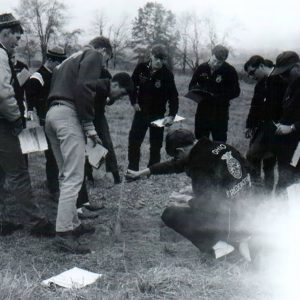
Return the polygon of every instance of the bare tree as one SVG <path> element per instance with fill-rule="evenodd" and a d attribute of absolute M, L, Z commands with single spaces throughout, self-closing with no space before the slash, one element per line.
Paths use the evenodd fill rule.
<path fill-rule="evenodd" d="M 105 13 L 103 10 L 100 12 L 97 10 L 95 13 L 94 18 L 92 22 L 92 31 L 101 36 L 103 36 L 105 31 L 105 29 L 107 25 L 107 18 Z"/>
<path fill-rule="evenodd" d="M 18 52 L 20 52 L 21 56 L 26 60 L 29 67 L 31 67 L 32 60 L 35 56 L 38 51 L 39 47 L 37 39 L 25 32 L 25 33 L 22 37 L 22 38 L 18 47 Z"/>
<path fill-rule="evenodd" d="M 51 38 L 55 35 L 60 31 L 61 31 L 65 22 L 65 13 L 66 9 L 65 5 L 57 0 L 22 0 L 16 10 L 17 13 L 20 17 L 25 30 L 38 38 L 41 51 L 44 62 L 46 57 L 47 48 Z"/>
<path fill-rule="evenodd" d="M 79 50 L 80 46 L 79 45 L 78 39 L 81 34 L 82 34 L 82 30 L 81 29 L 77 29 L 69 32 L 62 32 L 59 38 L 60 42 L 60 43 L 64 49 L 67 55 L 70 55 L 75 52 Z"/>
<path fill-rule="evenodd" d="M 120 57 L 124 56 L 124 50 L 129 47 L 130 43 L 129 32 L 129 28 L 128 17 L 124 16 L 118 25 L 111 25 L 109 29 L 109 37 L 112 45 L 113 51 L 113 57 L 112 59 L 113 67 L 115 70 L 117 62 Z"/>

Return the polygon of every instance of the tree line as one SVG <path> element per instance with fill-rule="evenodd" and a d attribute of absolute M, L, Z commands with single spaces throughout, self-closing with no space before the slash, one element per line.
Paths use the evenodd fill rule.
<path fill-rule="evenodd" d="M 113 56 L 111 62 L 113 68 L 120 68 L 137 61 L 142 61 L 148 59 L 148 51 L 151 46 L 157 43 L 161 43 L 165 45 L 169 53 L 169 67 L 179 69 L 184 73 L 188 70 L 195 70 L 203 59 L 207 56 L 213 46 L 219 43 L 225 44 L 228 48 L 229 34 L 233 31 L 228 28 L 222 33 L 218 31 L 212 15 L 200 15 L 196 12 L 185 12 L 180 15 L 176 15 L 161 4 L 156 2 L 148 2 L 142 7 L 138 9 L 136 17 L 131 21 L 126 15 L 116 23 L 111 22 L 104 11 L 97 11 L 91 19 L 90 29 L 92 33 L 109 37 L 113 48 Z M 30 66 L 33 58 L 40 52 L 43 62 L 46 57 L 47 48 L 53 44 L 58 44 L 63 47 L 68 55 L 73 53 L 80 49 L 79 37 L 84 34 L 83 30 L 77 29 L 70 31 L 65 31 L 65 26 L 69 21 L 67 14 L 68 9 L 64 3 L 58 0 L 21 0 L 15 11 L 20 18 L 25 29 L 25 33 L 20 46 L 20 51 Z"/>

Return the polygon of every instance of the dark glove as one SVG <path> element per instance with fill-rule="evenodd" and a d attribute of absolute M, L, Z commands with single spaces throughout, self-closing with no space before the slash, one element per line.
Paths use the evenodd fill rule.
<path fill-rule="evenodd" d="M 17 119 L 16 121 L 12 122 L 11 123 L 12 129 L 12 133 L 14 136 L 18 136 L 21 132 L 23 129 L 23 123 L 21 118 Z"/>

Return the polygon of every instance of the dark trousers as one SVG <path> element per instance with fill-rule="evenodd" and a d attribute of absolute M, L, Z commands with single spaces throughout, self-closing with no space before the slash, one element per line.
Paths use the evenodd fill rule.
<path fill-rule="evenodd" d="M 292 134 L 280 136 L 276 136 L 275 141 L 275 147 L 276 153 L 278 160 L 278 182 L 276 192 L 280 193 L 282 191 L 290 185 L 294 183 L 299 179 L 300 171 L 300 163 L 295 167 L 291 166 L 290 163 L 292 159 L 295 150 L 298 144 L 299 139 L 292 132 Z"/>
<path fill-rule="evenodd" d="M 228 121 L 229 117 L 228 108 L 225 107 L 224 110 L 217 111 L 215 107 L 205 107 L 205 108 L 200 105 L 198 105 L 195 117 L 195 135 L 198 140 L 202 137 L 206 137 L 209 138 L 211 133 L 213 141 L 225 142 L 227 141 Z"/>
<path fill-rule="evenodd" d="M 52 150 L 51 147 L 49 140 L 47 138 L 48 146 L 48 150 L 47 150 L 44 152 L 46 160 L 46 170 L 47 186 L 50 193 L 54 193 L 59 192 L 59 179 L 58 181 L 59 172 L 57 164 Z"/>
<path fill-rule="evenodd" d="M 203 252 L 207 252 L 211 251 L 212 246 L 216 244 L 219 240 L 231 242 L 236 242 L 249 234 L 238 230 L 233 226 L 234 222 L 231 217 L 229 221 L 229 214 L 224 214 L 202 211 L 198 209 L 187 207 L 175 207 L 167 207 L 164 211 L 161 217 L 165 224 L 189 240 L 198 248 Z"/>
<path fill-rule="evenodd" d="M 263 163 L 264 180 L 263 184 L 266 191 L 272 192 L 274 185 L 274 173 L 277 160 L 271 145 L 268 141 L 267 137 L 265 136 L 269 131 L 265 132 L 263 127 L 258 129 L 252 138 L 250 142 L 248 151 L 246 156 L 252 167 L 251 176 L 254 183 L 261 181 L 261 166 Z"/>
<path fill-rule="evenodd" d="M 151 117 L 143 115 L 141 112 L 136 112 L 133 120 L 129 135 L 128 158 L 129 162 L 128 169 L 135 170 L 139 170 L 140 152 L 140 148 L 145 137 L 146 133 L 149 127 L 150 133 L 150 156 L 148 166 L 150 166 L 156 163 L 160 162 L 160 150 L 163 144 L 163 140 L 164 128 L 153 127 L 149 125 L 154 120 L 164 117 L 162 116 L 151 116 Z"/>
<path fill-rule="evenodd" d="M 96 116 L 94 123 L 96 131 L 98 135 L 101 140 L 103 145 L 108 151 L 105 161 L 106 166 L 106 170 L 107 172 L 116 173 L 118 172 L 118 167 L 116 155 L 114 149 L 114 148 L 111 137 L 108 123 L 104 113 Z"/>
<path fill-rule="evenodd" d="M 4 120 L 0 120 L 0 169 L 2 170 L 0 173 L 1 178 L 0 181 L 0 203 L 4 203 L 4 176 L 18 204 L 22 205 L 22 210 L 15 212 L 29 219 L 40 219 L 44 217 L 32 194 L 32 189 L 25 156 L 22 154 L 20 144 L 17 136 L 14 136 L 11 132 L 10 124 Z"/>

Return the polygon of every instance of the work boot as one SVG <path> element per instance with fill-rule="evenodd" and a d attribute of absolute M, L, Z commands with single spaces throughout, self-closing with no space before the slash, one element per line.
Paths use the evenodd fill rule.
<path fill-rule="evenodd" d="M 88 247 L 81 244 L 79 242 L 73 234 L 73 231 L 70 231 L 66 232 L 56 233 L 56 235 L 53 244 L 57 249 L 66 252 L 74 254 L 86 254 L 91 253 L 91 251 Z"/>
<path fill-rule="evenodd" d="M 10 235 L 14 233 L 14 231 L 18 230 L 23 229 L 23 225 L 22 224 L 18 224 L 8 221 L 3 221 L 5 220 L 1 221 L 0 222 L 0 236 Z"/>
<path fill-rule="evenodd" d="M 40 220 L 33 225 L 30 230 L 30 234 L 37 237 L 54 237 L 55 235 L 55 225 L 45 218 Z"/>
<path fill-rule="evenodd" d="M 122 182 L 118 171 L 114 172 L 112 172 L 112 173 L 114 180 L 114 184 L 120 184 Z"/>
<path fill-rule="evenodd" d="M 72 233 L 75 237 L 79 237 L 85 234 L 93 234 L 95 231 L 95 227 L 91 225 L 87 224 L 81 224 L 76 228 L 74 229 Z"/>
<path fill-rule="evenodd" d="M 86 219 L 94 219 L 98 217 L 99 215 L 99 214 L 86 208 L 87 207 L 82 207 L 78 209 L 77 210 L 77 211 L 79 219 L 85 220 Z"/>

